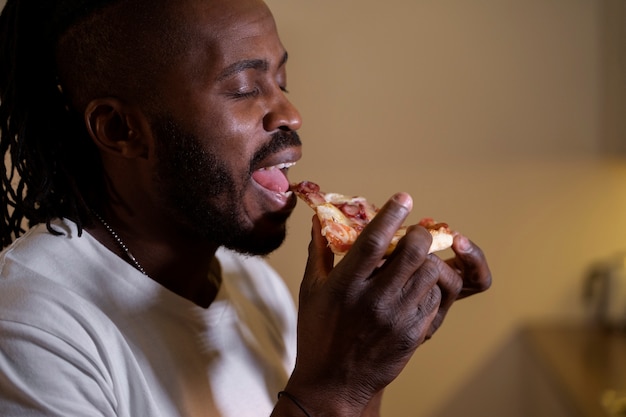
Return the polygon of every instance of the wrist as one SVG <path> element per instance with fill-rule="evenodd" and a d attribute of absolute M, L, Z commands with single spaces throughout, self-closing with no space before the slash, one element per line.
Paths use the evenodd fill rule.
<path fill-rule="evenodd" d="M 279 401 L 280 401 L 282 396 L 286 398 L 301 411 L 304 416 L 308 417 L 312 417 L 311 415 L 300 401 L 293 395 L 286 391 L 280 391 L 277 396 Z"/>
<path fill-rule="evenodd" d="M 307 384 L 296 382 L 292 378 L 279 396 L 279 403 L 291 403 L 289 404 L 283 404 L 283 408 L 291 410 L 294 413 L 289 415 L 304 417 L 360 417 L 370 400 L 361 398 L 345 388 L 340 388 L 324 383 L 315 383 Z"/>

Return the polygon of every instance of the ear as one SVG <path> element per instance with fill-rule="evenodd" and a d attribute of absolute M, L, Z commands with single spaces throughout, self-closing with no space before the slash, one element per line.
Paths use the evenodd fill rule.
<path fill-rule="evenodd" d="M 86 107 L 84 115 L 87 129 L 93 141 L 102 151 L 118 155 L 125 158 L 146 158 L 148 154 L 148 141 L 144 131 L 143 115 L 139 110 L 132 107 L 115 98 L 109 97 L 92 100 Z"/>

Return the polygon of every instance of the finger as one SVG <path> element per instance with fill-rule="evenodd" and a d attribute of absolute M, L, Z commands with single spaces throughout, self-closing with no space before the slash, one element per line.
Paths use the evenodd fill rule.
<path fill-rule="evenodd" d="M 342 266 L 354 274 L 368 277 L 379 264 L 385 253 L 391 241 L 394 234 L 402 225 L 412 208 L 412 198 L 407 193 L 398 193 L 391 197 L 358 237 L 353 246 L 341 262 Z"/>
<path fill-rule="evenodd" d="M 460 276 L 442 260 L 434 255 L 429 255 L 421 266 L 406 283 L 402 290 L 402 296 L 406 299 L 421 300 L 432 287 L 437 286 L 439 290 L 438 308 L 443 315 L 456 300 L 463 287 L 463 282 Z"/>
<path fill-rule="evenodd" d="M 308 247 L 308 257 L 305 269 L 305 274 L 301 286 L 301 291 L 304 289 L 308 290 L 317 284 L 321 280 L 325 280 L 332 269 L 334 261 L 334 255 L 328 247 L 325 239 L 321 233 L 321 225 L 318 218 L 315 214 L 312 219 L 311 240 Z"/>
<path fill-rule="evenodd" d="M 402 297 L 404 302 L 410 304 L 417 305 L 418 311 L 418 317 L 422 317 L 426 314 L 433 314 L 432 319 L 428 323 L 426 339 L 429 339 L 441 325 L 449 309 L 457 299 L 463 287 L 462 277 L 445 262 L 435 255 L 428 255 L 426 259 L 420 267 L 402 289 Z"/>
<path fill-rule="evenodd" d="M 392 295 L 402 291 L 406 291 L 405 286 L 409 280 L 414 279 L 414 275 L 426 260 L 432 240 L 432 236 L 424 227 L 418 226 L 411 226 L 406 229 L 406 235 L 399 241 L 397 246 L 381 268 L 380 278 L 374 283 L 382 293 L 386 293 Z"/>
<path fill-rule="evenodd" d="M 438 279 L 437 284 L 441 291 L 441 297 L 440 310 L 444 315 L 450 307 L 458 298 L 463 289 L 464 285 L 462 277 L 452 268 L 445 262 L 438 257 L 433 255 L 431 255 L 428 259 L 436 265 L 438 273 Z"/>
<path fill-rule="evenodd" d="M 439 279 L 439 272 L 435 263 L 430 259 L 425 259 L 421 266 L 411 274 L 410 278 L 406 281 L 401 289 L 401 294 L 403 302 L 408 303 L 414 306 L 418 302 L 423 299 L 426 295 L 437 283 Z"/>
<path fill-rule="evenodd" d="M 424 329 L 425 334 L 423 338 L 422 343 L 431 339 L 434 334 L 440 327 L 445 317 L 447 311 L 442 311 L 440 306 L 441 300 L 441 291 L 439 286 L 436 285 L 431 288 L 427 297 L 427 300 L 429 300 L 432 307 L 428 320 L 425 324 L 426 328 Z"/>
<path fill-rule="evenodd" d="M 406 284 L 402 291 L 402 300 L 405 306 L 401 311 L 405 311 L 404 319 L 410 325 L 415 338 L 421 344 L 424 340 L 428 340 L 440 325 L 446 313 L 441 311 L 442 295 L 442 291 L 438 284 L 439 276 L 438 266 L 429 258 Z"/>
<path fill-rule="evenodd" d="M 455 258 L 448 260 L 448 264 L 459 273 L 463 277 L 464 287 L 459 298 L 463 297 L 487 290 L 491 286 L 492 280 L 492 276 L 483 251 L 469 239 L 458 232 L 454 238 L 452 248 L 456 255 Z"/>

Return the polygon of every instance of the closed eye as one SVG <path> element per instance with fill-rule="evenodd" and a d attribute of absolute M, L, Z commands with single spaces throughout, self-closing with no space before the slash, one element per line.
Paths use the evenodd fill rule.
<path fill-rule="evenodd" d="M 255 89 L 244 91 L 239 91 L 228 93 L 229 96 L 235 99 L 241 99 L 257 97 L 260 93 L 260 89 L 257 87 L 253 88 Z"/>

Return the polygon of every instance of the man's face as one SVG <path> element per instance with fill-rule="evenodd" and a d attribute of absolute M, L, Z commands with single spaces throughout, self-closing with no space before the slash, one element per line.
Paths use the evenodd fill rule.
<path fill-rule="evenodd" d="M 188 48 L 181 55 L 181 61 L 164 76 L 168 83 L 162 90 L 162 108 L 151 115 L 157 158 L 155 170 L 156 200 L 180 226 L 197 237 L 247 253 L 266 254 L 277 248 L 285 238 L 285 222 L 295 206 L 295 197 L 288 192 L 286 169 L 301 157 L 300 140 L 295 132 L 301 125 L 300 115 L 286 98 L 286 53 L 279 40 L 273 20 L 267 8 L 256 0 L 226 0 L 210 1 L 186 0 L 181 20 L 188 29 Z"/>

